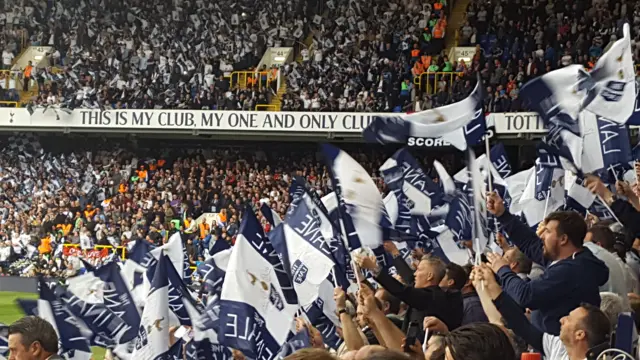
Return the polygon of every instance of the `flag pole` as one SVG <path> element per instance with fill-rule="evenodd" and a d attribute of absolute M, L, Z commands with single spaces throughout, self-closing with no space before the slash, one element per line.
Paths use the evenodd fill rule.
<path fill-rule="evenodd" d="M 490 150 L 490 145 L 489 138 L 488 134 L 485 133 L 485 155 L 490 165 L 491 165 Z M 488 184 L 489 192 L 493 192 L 492 179 L 491 167 L 490 166 L 488 170 L 487 168 L 487 182 Z"/>

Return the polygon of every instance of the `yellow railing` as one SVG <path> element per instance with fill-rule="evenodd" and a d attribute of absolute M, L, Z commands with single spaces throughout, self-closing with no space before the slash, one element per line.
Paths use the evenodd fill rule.
<path fill-rule="evenodd" d="M 418 76 L 414 77 L 414 84 L 418 85 L 419 88 L 424 91 L 428 94 L 435 94 L 438 89 L 438 82 L 444 80 L 448 85 L 449 92 L 453 90 L 451 85 L 453 82 L 455 77 L 462 77 L 464 73 L 462 72 L 424 72 Z"/>
<path fill-rule="evenodd" d="M 230 83 L 230 87 L 233 88 L 237 85 L 241 88 L 256 87 L 261 90 L 264 86 L 269 87 L 271 82 L 276 80 L 271 75 L 271 71 L 263 71 L 259 72 L 255 71 L 235 71 L 231 73 L 229 79 Z M 262 78 L 263 76 L 267 76 L 266 83 L 263 83 Z"/>
<path fill-rule="evenodd" d="M 20 107 L 20 103 L 19 102 L 11 101 L 0 101 L 0 107 Z"/>
<path fill-rule="evenodd" d="M 269 104 L 257 104 L 255 108 L 256 111 L 278 111 L 278 107 L 277 105 Z"/>

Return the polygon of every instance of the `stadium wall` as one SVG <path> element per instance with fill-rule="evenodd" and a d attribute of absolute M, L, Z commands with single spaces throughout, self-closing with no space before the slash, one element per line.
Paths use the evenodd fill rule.
<path fill-rule="evenodd" d="M 0 292 L 15 292 L 32 293 L 37 294 L 38 292 L 37 284 L 38 282 L 37 278 L 33 277 L 2 276 L 4 277 L 0 277 Z"/>

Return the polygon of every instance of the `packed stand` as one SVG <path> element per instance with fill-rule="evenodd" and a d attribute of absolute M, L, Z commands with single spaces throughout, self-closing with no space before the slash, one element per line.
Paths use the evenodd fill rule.
<path fill-rule="evenodd" d="M 480 0 L 472 0 L 467 8 L 466 20 L 459 30 L 459 46 L 476 46 L 479 51 L 469 66 L 474 72 L 479 72 L 487 89 L 485 104 L 486 112 L 509 112 L 527 110 L 527 105 L 522 103 L 518 95 L 519 90 L 527 81 L 556 69 L 572 64 L 582 64 L 586 69 L 592 68 L 597 60 L 622 35 L 622 25 L 627 21 L 631 26 L 631 33 L 637 35 L 632 41 L 634 56 L 638 60 L 640 48 L 636 46 L 640 32 L 640 4 L 632 1 L 613 2 L 609 1 L 564 2 L 532 1 L 516 1 L 510 0 L 495 2 Z"/>
<path fill-rule="evenodd" d="M 355 1 L 329 1 L 327 5 L 329 14 L 337 13 L 341 16 L 315 17 L 310 25 L 313 36 L 313 42 L 310 48 L 301 50 L 301 63 L 294 62 L 285 66 L 284 73 L 287 77 L 287 92 L 283 100 L 283 109 L 293 111 L 347 111 L 370 112 L 405 112 L 413 110 L 412 94 L 414 75 L 411 70 L 416 59 L 438 54 L 443 49 L 449 8 L 446 1 L 420 3 L 415 1 L 376 2 L 372 4 Z"/>
<path fill-rule="evenodd" d="M 496 191 L 486 194 L 486 211 L 499 221 L 494 251 L 485 250 L 481 261 L 464 265 L 435 256 L 418 245 L 406 255 L 400 250 L 401 242 L 385 241 L 382 247 L 396 270 L 394 274 L 378 257 L 362 252 L 352 258 L 367 275 L 359 277 L 357 293 L 336 287 L 333 292 L 339 340 L 332 348 L 325 332 L 298 315 L 294 333 L 306 335 L 286 342 L 278 359 L 421 359 L 429 360 L 558 359 L 596 359 L 613 347 L 627 349 L 628 359 L 637 359 L 640 304 L 640 186 L 617 181 L 615 195 L 597 176 L 588 175 L 583 186 L 608 205 L 620 223 L 561 209 L 549 212 L 535 230 L 511 211 Z M 10 176 L 3 188 L 8 209 L 15 203 L 15 208 L 5 212 L 5 222 L 27 231 L 45 228 L 37 225 L 40 214 L 65 218 L 59 231 L 52 222 L 52 232 L 64 233 L 74 211 L 80 210 L 74 221 L 93 241 L 111 243 L 121 236 L 120 245 L 132 240 L 163 244 L 168 239 L 163 233 L 182 232 L 191 263 L 198 264 L 211 243 L 221 241 L 233 244 L 244 210 L 260 214 L 256 207 L 265 201 L 282 216 L 289 201 L 288 188 L 291 176 L 300 175 L 322 195 L 331 191 L 329 176 L 314 152 L 301 151 L 293 157 L 277 146 L 265 153 L 263 146 L 218 150 L 204 147 L 174 154 L 177 148 L 167 147 L 167 155 L 151 159 L 142 143 L 135 154 L 121 143 L 123 150 L 79 150 L 46 155 L 33 141 L 17 143 L 13 146 L 8 146 L 2 162 L 3 176 Z M 360 148 L 352 153 L 384 192 L 384 184 L 375 171 L 384 163 L 384 154 Z M 26 197 L 14 194 L 31 187 L 14 181 L 28 183 L 38 161 L 44 163 L 37 173 L 49 172 L 50 183 L 33 189 L 35 202 L 24 205 L 36 211 L 21 210 Z M 34 317 L 27 317 L 10 326 L 9 335 L 24 334 L 24 326 L 37 323 L 39 334 L 49 333 L 56 339 L 55 330 Z M 206 211 L 217 212 L 223 224 L 211 229 L 192 227 L 195 217 Z M 54 340 L 42 350 L 48 356 L 60 351 Z M 66 178 L 70 178 L 64 189 L 44 188 Z M 175 326 L 169 333 L 172 344 L 180 340 Z M 93 183 L 88 192 L 73 178 Z M 92 191 L 101 205 L 89 207 Z M 457 169 L 454 156 L 445 161 L 449 168 Z M 118 228 L 113 234 L 99 234 L 112 225 Z M 260 218 L 266 234 L 270 232 L 267 219 Z M 233 350 L 233 359 L 246 359 L 243 354 Z M 15 171 L 22 163 L 26 167 L 20 174 Z M 87 173 L 72 174 L 86 167 Z M 473 245 L 467 251 L 475 258 Z M 24 213 L 24 221 L 16 218 Z"/>
<path fill-rule="evenodd" d="M 275 0 L 257 4 L 235 1 L 210 4 L 200 1 L 186 3 L 166 2 L 154 3 L 106 1 L 62 1 L 41 6 L 36 2 L 21 3 L 12 14 L 14 23 L 24 28 L 31 46 L 53 46 L 54 51 L 48 56 L 50 64 L 62 70 L 57 72 L 55 68 L 22 70 L 19 77 L 38 84 L 40 92 L 36 102 L 41 104 L 60 103 L 70 107 L 119 107 L 124 108 L 165 107 L 232 109 L 242 109 L 247 101 L 260 102 L 265 94 L 229 88 L 228 80 L 223 87 L 218 82 L 221 75 L 229 76 L 232 71 L 249 69 L 256 66 L 268 46 L 293 46 L 309 32 L 303 20 L 315 14 L 317 5 L 312 1 L 286 2 Z M 5 67 L 20 51 L 8 30 L 3 44 Z M 21 90 L 22 84 L 20 80 L 15 88 Z"/>
<path fill-rule="evenodd" d="M 4 140 L 6 144 L 0 158 L 1 177 L 3 181 L 0 236 L 0 263 L 4 273 L 30 276 L 42 272 L 66 276 L 81 268 L 81 264 L 73 259 L 83 255 L 92 263 L 101 263 L 112 252 L 90 251 L 96 246 L 111 246 L 119 250 L 114 256 L 122 256 L 122 249 L 131 241 L 142 239 L 157 245 L 164 244 L 173 232 L 180 231 L 189 241 L 187 246 L 192 267 L 202 262 L 213 238 L 233 243 L 244 211 L 249 207 L 257 211 L 264 201 L 284 216 L 290 201 L 288 191 L 292 176 L 301 175 L 325 195 L 331 191 L 327 169 L 315 155 L 315 147 L 298 144 L 299 152 L 291 153 L 290 148 L 269 144 L 263 146 L 204 147 L 197 151 L 167 141 L 165 150 L 158 153 L 153 142 L 138 144 L 139 150 L 133 150 L 132 143 L 124 142 L 118 145 L 103 139 L 72 140 L 67 148 L 56 138 L 16 135 Z M 368 151 L 353 147 L 359 158 L 373 174 L 385 159 L 385 152 L 372 150 Z M 209 212 L 221 214 L 223 220 L 218 227 L 204 228 L 194 220 Z M 454 167 L 454 157 L 442 154 L 445 164 Z M 62 244 L 72 244 L 79 249 L 72 249 Z M 383 185 L 381 178 L 377 176 L 381 189 Z M 268 223 L 262 218 L 264 226 L 268 228 Z"/>
<path fill-rule="evenodd" d="M 403 84 L 406 78 L 413 87 L 412 68 L 417 59 L 437 54 L 443 49 L 449 8 L 446 1 L 427 2 L 380 2 L 374 5 L 351 1 L 330 1 L 325 4 L 303 1 L 288 3 L 275 0 L 261 3 L 258 9 L 247 3 L 207 4 L 200 1 L 187 4 L 126 4 L 118 1 L 62 2 L 42 7 L 29 3 L 23 5 L 25 10 L 13 14 L 14 21 L 25 27 L 20 34 L 27 34 L 28 44 L 36 46 L 53 46 L 54 50 L 48 57 L 53 68 L 26 68 L 16 72 L 13 82 L 4 85 L 11 93 L 4 97 L 8 101 L 16 100 L 14 93 L 38 85 L 38 93 L 33 102 L 40 105 L 60 105 L 72 108 L 172 108 L 245 110 L 269 103 L 277 88 L 256 86 L 246 90 L 239 89 L 237 80 L 227 81 L 233 70 L 253 70 L 268 47 L 293 47 L 300 50 L 302 63 L 288 64 L 284 69 L 289 91 L 284 100 L 284 107 L 290 110 L 375 111 L 410 111 L 412 89 Z M 3 65 L 8 68 L 21 49 L 10 39 L 3 44 Z M 107 13 L 100 19 L 94 7 L 99 7 Z M 308 49 L 304 44 L 311 34 L 313 45 Z"/>

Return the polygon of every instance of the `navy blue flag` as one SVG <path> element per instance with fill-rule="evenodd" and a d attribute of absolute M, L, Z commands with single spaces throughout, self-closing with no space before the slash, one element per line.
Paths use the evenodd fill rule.
<path fill-rule="evenodd" d="M 371 122 L 363 132 L 363 136 L 367 142 L 374 142 L 383 144 L 394 143 L 404 143 L 410 145 L 418 139 L 431 138 L 440 138 L 458 149 L 463 150 L 478 143 L 486 133 L 486 121 L 482 107 L 483 87 L 479 78 L 476 86 L 470 95 L 465 99 L 457 103 L 408 115 L 398 116 L 375 116 Z"/>
<path fill-rule="evenodd" d="M 107 263 L 93 272 L 95 276 L 104 281 L 103 296 L 106 307 L 125 322 L 131 329 L 122 336 L 120 343 L 125 343 L 134 339 L 137 334 L 137 330 L 141 320 L 134 300 L 120 272 L 119 265 L 115 262 Z"/>
<path fill-rule="evenodd" d="M 229 258 L 231 251 L 232 250 L 228 249 L 217 253 L 198 266 L 196 271 L 198 275 L 203 282 L 204 290 L 210 295 L 219 295 L 224 281 Z"/>
<path fill-rule="evenodd" d="M 284 344 L 280 350 L 280 352 L 276 355 L 275 359 L 283 359 L 288 356 L 301 349 L 308 348 L 311 346 L 310 336 L 308 331 L 305 327 L 292 337 Z"/>
<path fill-rule="evenodd" d="M 500 176 L 504 179 L 512 175 L 513 171 L 511 166 L 504 146 L 502 143 L 498 143 L 491 148 L 490 153 L 490 159 L 492 164 Z"/>
<path fill-rule="evenodd" d="M 231 246 L 227 241 L 223 240 L 215 240 L 214 242 L 213 240 L 213 245 L 209 250 L 209 255 L 212 256 L 220 252 L 231 248 Z"/>
<path fill-rule="evenodd" d="M 64 357 L 76 359 L 84 359 L 89 360 L 91 357 L 91 350 L 89 341 L 80 329 L 80 324 L 76 318 L 60 298 L 59 299 L 43 278 L 39 278 L 39 291 L 40 299 L 36 308 L 38 314 L 28 314 L 38 316 L 49 322 L 56 330 L 58 334 L 65 334 L 59 338 L 61 346 L 58 353 Z"/>

